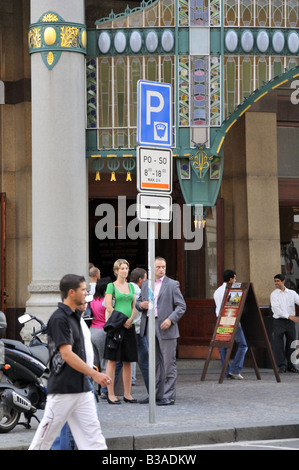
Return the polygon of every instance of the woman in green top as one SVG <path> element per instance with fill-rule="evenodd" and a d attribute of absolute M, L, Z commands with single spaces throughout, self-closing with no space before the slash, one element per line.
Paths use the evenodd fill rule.
<path fill-rule="evenodd" d="M 120 404 L 121 402 L 114 392 L 114 383 L 116 362 L 121 361 L 123 365 L 123 375 L 124 397 L 124 402 L 135 403 L 138 401 L 131 396 L 132 362 L 137 362 L 137 346 L 135 332 L 135 327 L 133 321 L 136 314 L 135 304 L 136 302 L 134 286 L 127 282 L 127 278 L 129 271 L 129 263 L 123 259 L 118 259 L 114 264 L 114 273 L 116 277 L 116 282 L 108 284 L 105 297 L 105 302 L 108 314 L 111 315 L 114 309 L 121 312 L 129 318 L 124 324 L 125 330 L 123 340 L 120 345 L 115 351 L 105 347 L 104 357 L 108 360 L 106 372 L 112 379 L 111 383 L 108 386 L 108 403 L 113 404 Z M 113 290 L 113 283 L 115 288 L 115 303 L 114 307 L 112 306 Z"/>

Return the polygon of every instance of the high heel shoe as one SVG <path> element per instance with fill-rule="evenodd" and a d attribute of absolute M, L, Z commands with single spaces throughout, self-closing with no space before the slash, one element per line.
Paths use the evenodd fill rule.
<path fill-rule="evenodd" d="M 123 397 L 124 401 L 124 402 L 129 403 L 137 403 L 137 399 L 131 398 L 133 399 L 129 399 L 125 397 Z"/>
<path fill-rule="evenodd" d="M 108 398 L 110 397 L 107 397 L 107 400 L 109 404 L 121 404 L 121 400 L 120 399 L 113 401 Z"/>

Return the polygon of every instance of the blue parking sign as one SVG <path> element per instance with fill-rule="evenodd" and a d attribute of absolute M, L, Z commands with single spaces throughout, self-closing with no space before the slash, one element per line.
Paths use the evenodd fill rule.
<path fill-rule="evenodd" d="M 172 147 L 172 88 L 171 84 L 140 80 L 138 82 L 138 127 L 137 138 L 139 145 L 142 145 L 158 147 Z"/>

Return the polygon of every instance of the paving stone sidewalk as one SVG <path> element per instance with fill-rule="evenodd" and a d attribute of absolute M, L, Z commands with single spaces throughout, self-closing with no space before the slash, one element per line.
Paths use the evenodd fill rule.
<path fill-rule="evenodd" d="M 161 448 L 221 442 L 229 442 L 254 439 L 269 439 L 299 437 L 299 408 L 296 404 L 299 391 L 299 374 L 287 373 L 281 375 L 281 382 L 277 382 L 272 369 L 260 369 L 261 380 L 257 380 L 253 369 L 243 368 L 244 381 L 227 379 L 222 384 L 218 383 L 221 370 L 219 362 L 215 360 L 209 367 L 205 381 L 201 381 L 201 374 L 204 362 L 199 360 L 178 360 L 178 378 L 176 403 L 172 406 L 155 407 L 155 422 L 150 424 L 149 405 L 123 403 L 119 405 L 110 405 L 107 401 L 100 399 L 98 405 L 99 415 L 103 432 L 107 440 L 109 450 L 125 450 Z M 28 448 L 37 426 L 33 420 L 31 431 L 18 426 L 9 434 L 0 434 L 0 449 L 13 449 L 24 450 Z M 146 397 L 146 390 L 139 373 L 136 384 L 132 389 L 132 395 L 139 400 Z"/>

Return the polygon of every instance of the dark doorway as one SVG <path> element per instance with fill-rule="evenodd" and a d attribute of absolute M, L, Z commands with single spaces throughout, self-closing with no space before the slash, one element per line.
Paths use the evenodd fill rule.
<path fill-rule="evenodd" d="M 89 200 L 89 261 L 101 270 L 101 277 L 109 276 L 114 280 L 113 265 L 116 260 L 120 258 L 126 259 L 129 263 L 131 272 L 135 267 L 142 267 L 147 270 L 148 268 L 148 253 L 147 222 L 138 222 L 134 211 L 136 199 L 130 199 L 122 197 L 111 199 L 107 199 L 93 198 Z M 170 236 L 165 239 L 161 239 L 161 224 L 158 224 L 155 251 L 156 256 L 164 256 L 167 262 L 167 275 L 176 279 L 180 278 L 180 273 L 178 273 L 178 257 L 180 258 L 178 247 L 178 241 L 173 238 L 171 225 L 170 230 Z"/>
<path fill-rule="evenodd" d="M 146 226 L 142 227 L 141 234 L 138 226 L 134 229 L 135 225 L 134 220 L 136 216 L 130 215 L 134 209 L 134 205 L 137 200 L 124 198 L 122 200 L 116 199 L 98 199 L 94 198 L 89 201 L 89 261 L 101 270 L 101 277 L 109 276 L 114 280 L 113 269 L 113 265 L 116 260 L 120 258 L 126 259 L 130 265 L 130 271 L 136 267 L 142 267 L 147 270 L 147 245 Z"/>

